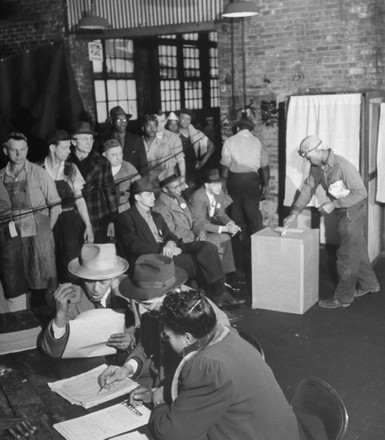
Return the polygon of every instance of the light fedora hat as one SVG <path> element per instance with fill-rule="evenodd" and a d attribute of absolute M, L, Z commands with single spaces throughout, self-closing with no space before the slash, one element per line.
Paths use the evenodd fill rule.
<path fill-rule="evenodd" d="M 122 295 L 127 298 L 142 301 L 156 298 L 174 290 L 185 282 L 189 278 L 185 270 L 175 265 L 173 259 L 159 254 L 148 254 L 141 256 L 136 260 L 131 278 L 127 277 L 123 279 L 119 286 L 119 290 Z"/>
<path fill-rule="evenodd" d="M 120 276 L 127 270 L 129 265 L 126 260 L 116 255 L 116 250 L 115 245 L 111 243 L 103 244 L 94 244 L 88 243 L 83 245 L 79 258 L 73 259 L 68 265 L 69 272 L 80 278 L 91 280 L 100 280 L 111 279 Z"/>

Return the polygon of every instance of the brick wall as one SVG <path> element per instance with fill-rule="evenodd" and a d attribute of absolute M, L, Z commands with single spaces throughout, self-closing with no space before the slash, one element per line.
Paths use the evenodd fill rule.
<path fill-rule="evenodd" d="M 247 100 L 252 99 L 256 108 L 256 115 L 252 117 L 256 123 L 255 133 L 267 147 L 270 155 L 272 180 L 270 197 L 262 205 L 265 225 L 275 225 L 278 221 L 277 211 L 278 197 L 278 126 L 265 126 L 261 124 L 260 104 L 262 100 L 282 102 L 292 94 L 315 94 L 327 92 L 345 92 L 375 90 L 383 90 L 385 86 L 384 70 L 385 62 L 385 2 L 381 0 L 270 0 L 261 2 L 261 15 L 245 19 L 245 43 L 247 74 Z M 219 66 L 221 85 L 221 113 L 224 114 L 232 109 L 232 95 L 231 84 L 225 84 L 223 79 L 232 72 L 232 62 L 234 60 L 235 104 L 236 109 L 242 107 L 242 45 L 241 19 L 233 19 L 234 56 L 232 61 L 231 53 L 231 20 L 227 19 L 218 24 Z M 224 127 L 224 137 L 230 136 L 230 128 L 233 122 L 231 119 Z"/>
<path fill-rule="evenodd" d="M 64 25 L 63 4 L 62 0 L 3 0 L 0 4 L 0 58 L 2 58 L 21 53 L 27 50 L 31 50 L 46 42 L 60 38 L 64 35 Z"/>

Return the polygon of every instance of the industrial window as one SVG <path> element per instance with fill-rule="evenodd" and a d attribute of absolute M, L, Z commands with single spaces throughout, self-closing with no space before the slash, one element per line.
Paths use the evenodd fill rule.
<path fill-rule="evenodd" d="M 218 65 L 217 32 L 195 33 L 171 35 L 164 35 L 159 38 L 158 48 L 160 72 L 160 88 L 162 109 L 166 111 L 176 111 L 183 107 L 193 109 L 212 108 L 219 107 Z"/>
<path fill-rule="evenodd" d="M 128 113 L 133 114 L 132 119 L 137 119 L 137 106 L 136 83 L 134 79 L 133 41 L 128 39 L 110 39 L 97 41 L 103 45 L 103 54 L 104 61 L 92 61 L 95 99 L 98 123 L 104 123 L 108 116 L 110 108 L 119 105 Z"/>

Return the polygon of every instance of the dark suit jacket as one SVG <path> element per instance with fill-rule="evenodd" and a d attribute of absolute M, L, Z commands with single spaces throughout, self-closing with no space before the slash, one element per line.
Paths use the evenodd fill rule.
<path fill-rule="evenodd" d="M 153 219 L 158 229 L 159 233 L 164 239 L 162 244 L 157 243 L 147 223 L 134 205 L 128 210 L 118 216 L 116 223 L 116 232 L 118 252 L 129 261 L 131 269 L 135 261 L 139 256 L 147 254 L 155 254 L 160 253 L 164 245 L 168 241 L 173 241 L 178 244 L 179 240 L 177 236 L 170 231 L 162 216 L 156 212 L 152 212 Z"/>
<path fill-rule="evenodd" d="M 125 135 L 125 140 L 123 148 L 123 159 L 131 163 L 139 172 L 142 176 L 146 174 L 148 170 L 147 156 L 143 140 L 141 137 L 127 131 Z"/>

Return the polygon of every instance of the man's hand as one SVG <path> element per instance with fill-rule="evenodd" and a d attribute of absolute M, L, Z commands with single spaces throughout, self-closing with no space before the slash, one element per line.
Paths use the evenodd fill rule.
<path fill-rule="evenodd" d="M 110 347 L 112 347 L 118 350 L 124 351 L 128 349 L 129 348 L 133 349 L 135 347 L 136 343 L 135 337 L 133 333 L 132 332 L 128 332 L 126 333 L 122 333 L 112 334 L 109 338 L 106 345 Z"/>
<path fill-rule="evenodd" d="M 266 200 L 267 197 L 269 193 L 269 190 L 268 186 L 262 186 L 261 191 L 260 199 L 261 201 Z"/>
<path fill-rule="evenodd" d="M 117 381 L 121 381 L 128 377 L 129 375 L 133 374 L 133 369 L 131 365 L 125 365 L 121 367 L 115 365 L 111 365 L 105 370 L 104 370 L 98 378 L 98 382 L 99 386 L 103 388 L 109 389 L 111 388 L 111 384 Z"/>
<path fill-rule="evenodd" d="M 172 241 L 168 241 L 165 245 L 162 250 L 162 255 L 172 258 L 175 256 L 180 255 L 182 252 L 180 248 L 176 246 L 176 243 Z"/>
<path fill-rule="evenodd" d="M 86 226 L 84 234 L 84 242 L 87 243 L 93 243 L 94 239 L 94 236 L 92 226 L 91 224 L 90 224 Z"/>
<path fill-rule="evenodd" d="M 222 232 L 226 232 L 232 234 L 230 235 L 234 235 L 241 231 L 241 228 L 237 225 L 236 225 L 234 221 L 231 221 L 226 224 L 226 225 L 222 227 Z"/>
<path fill-rule="evenodd" d="M 0 424 L 0 434 L 6 434 L 16 439 L 19 438 L 27 438 L 34 435 L 34 434 L 37 429 L 30 421 L 29 419 L 20 417 L 10 418 L 5 417 L 1 419 Z"/>
<path fill-rule="evenodd" d="M 296 221 L 297 215 L 295 214 L 290 214 L 284 221 L 283 228 L 286 229 Z"/>
<path fill-rule="evenodd" d="M 75 286 L 71 283 L 65 283 L 59 285 L 58 289 L 54 293 L 54 297 L 56 301 L 56 308 L 57 312 L 54 320 L 56 325 L 59 327 L 64 327 L 66 324 L 66 315 L 68 311 L 70 302 L 77 298 L 78 292 L 79 287 Z"/>
<path fill-rule="evenodd" d="M 319 208 L 319 210 L 322 214 L 323 213 L 329 214 L 334 211 L 335 207 L 334 202 L 329 202 L 324 204 Z"/>
<path fill-rule="evenodd" d="M 152 397 L 153 393 L 151 389 L 146 388 L 142 386 L 137 387 L 137 388 L 130 392 L 129 397 L 129 401 L 131 405 L 136 406 L 139 404 L 144 403 L 151 403 L 152 401 Z"/>
<path fill-rule="evenodd" d="M 107 231 L 107 237 L 110 238 L 115 238 L 115 227 L 113 222 L 112 222 L 108 224 Z"/>

